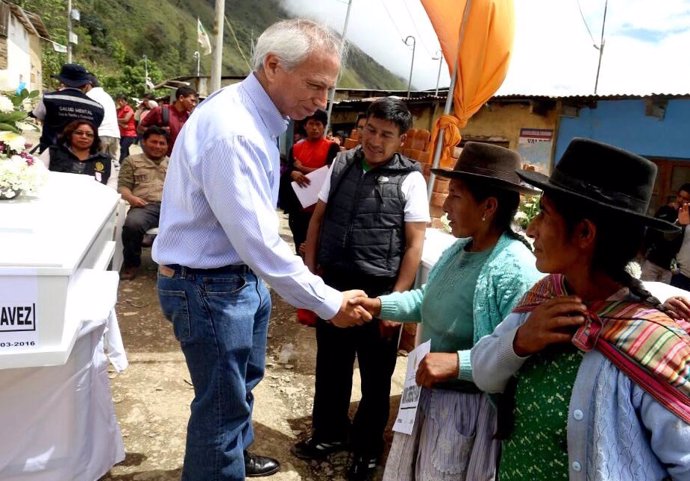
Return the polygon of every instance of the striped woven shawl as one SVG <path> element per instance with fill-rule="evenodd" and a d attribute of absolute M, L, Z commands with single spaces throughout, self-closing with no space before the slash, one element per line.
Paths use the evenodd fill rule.
<path fill-rule="evenodd" d="M 690 423 L 690 336 L 687 321 L 675 321 L 662 312 L 643 303 L 627 300 L 614 301 L 598 301 L 589 305 L 585 324 L 577 330 L 571 341 L 581 351 L 598 350 L 615 365 L 661 404 L 686 422 Z M 514 311 L 519 313 L 530 312 L 541 303 L 553 297 L 568 295 L 563 275 L 553 274 L 542 279 L 527 292 Z"/>

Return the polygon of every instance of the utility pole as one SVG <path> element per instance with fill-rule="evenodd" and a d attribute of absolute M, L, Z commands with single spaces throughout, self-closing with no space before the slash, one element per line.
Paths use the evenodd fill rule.
<path fill-rule="evenodd" d="M 211 71 L 210 88 L 210 92 L 213 92 L 221 88 L 221 77 L 223 50 L 223 37 L 225 6 L 225 0 L 215 0 L 215 15 L 213 32 L 214 34 L 214 44 Z"/>
<path fill-rule="evenodd" d="M 600 44 L 597 48 L 596 44 L 595 47 L 599 52 L 598 64 L 595 82 L 594 95 L 597 95 L 599 77 L 600 73 L 601 64 L 604 50 L 605 42 L 604 36 L 605 30 L 605 25 L 607 10 L 608 0 L 606 0 L 605 3 L 604 13 L 602 22 L 602 26 Z"/>
<path fill-rule="evenodd" d="M 145 86 L 144 90 L 147 91 L 149 90 L 149 85 L 148 87 L 149 82 L 148 67 L 148 59 L 146 54 L 145 53 L 142 57 L 144 61 L 145 73 L 145 78 L 144 80 Z"/>
<path fill-rule="evenodd" d="M 342 63 L 343 54 L 346 40 L 346 35 L 349 22 L 350 15 L 352 3 L 352 0 L 348 0 L 348 5 L 342 33 L 341 37 L 343 44 L 341 49 L 340 60 L 341 65 Z M 325 130 L 326 133 L 330 127 L 331 123 L 331 116 L 332 112 L 335 93 L 335 87 L 329 93 L 327 116 L 327 124 Z"/>
<path fill-rule="evenodd" d="M 416 40 L 414 36 L 408 35 L 403 41 L 408 47 L 409 45 L 408 40 L 412 39 L 412 53 L 410 71 L 408 82 L 407 94 L 407 98 L 410 99 L 411 83 L 412 77 L 414 64 L 416 45 Z"/>
<path fill-rule="evenodd" d="M 68 0 L 67 13 L 67 63 L 72 63 L 72 41 L 71 43 L 73 33 L 72 30 L 72 0 Z"/>
<path fill-rule="evenodd" d="M 440 78 L 441 70 L 443 63 L 443 56 L 441 50 L 437 51 L 436 56 L 432 57 L 432 60 L 439 60 L 439 64 L 435 92 L 435 96 L 438 96 Z"/>

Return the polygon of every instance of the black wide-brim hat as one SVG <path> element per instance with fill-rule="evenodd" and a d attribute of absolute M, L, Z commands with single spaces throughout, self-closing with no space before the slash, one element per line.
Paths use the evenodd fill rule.
<path fill-rule="evenodd" d="M 676 231 L 680 229 L 674 224 L 649 216 L 647 212 L 653 191 L 657 168 L 655 164 L 643 157 L 613 146 L 585 138 L 573 138 L 550 177 L 537 172 L 517 171 L 516 173 L 525 181 L 547 192 L 551 191 L 571 197 L 575 201 L 582 201 L 587 205 L 595 209 L 625 216 L 642 221 L 645 225 L 664 231 Z"/>
<path fill-rule="evenodd" d="M 529 195 L 540 193 L 522 182 L 516 171 L 521 168 L 521 159 L 520 155 L 509 149 L 495 145 L 478 142 L 466 142 L 453 170 L 440 168 L 431 169 L 434 174 L 441 177 L 449 178 L 470 179 L 474 178 L 503 189 Z"/>
<path fill-rule="evenodd" d="M 90 82 L 90 75 L 82 65 L 78 64 L 64 64 L 61 69 L 60 73 L 52 76 L 52 77 L 57 79 L 67 87 L 78 88 L 83 86 Z"/>

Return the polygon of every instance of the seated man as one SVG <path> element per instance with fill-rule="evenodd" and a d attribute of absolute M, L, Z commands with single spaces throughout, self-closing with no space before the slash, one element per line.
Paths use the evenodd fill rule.
<path fill-rule="evenodd" d="M 168 140 L 166 132 L 161 127 L 153 126 L 144 131 L 142 145 L 143 153 L 126 157 L 121 165 L 118 182 L 118 189 L 123 199 L 129 203 L 131 207 L 128 212 L 123 228 L 122 235 L 124 263 L 120 278 L 124 280 L 131 280 L 135 278 L 141 262 L 141 246 L 143 237 L 147 230 L 158 226 L 163 187 L 169 159 L 166 154 L 168 147 Z"/>

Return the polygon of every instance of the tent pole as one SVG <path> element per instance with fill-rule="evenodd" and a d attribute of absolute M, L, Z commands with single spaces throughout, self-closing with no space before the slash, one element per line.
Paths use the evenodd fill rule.
<path fill-rule="evenodd" d="M 471 6 L 471 0 L 466 0 L 463 16 L 459 29 L 458 43 L 451 80 L 446 100 L 444 111 L 444 115 L 448 115 L 451 112 L 453 104 L 453 95 L 457 80 L 459 65 L 459 57 L 464 38 L 465 29 Z M 439 129 L 437 141 L 434 150 L 434 154 L 432 164 L 432 168 L 437 168 L 440 162 L 440 158 L 443 144 L 444 128 Z M 430 173 L 429 182 L 427 189 L 428 200 L 430 201 L 432 196 L 435 179 L 435 174 Z"/>

